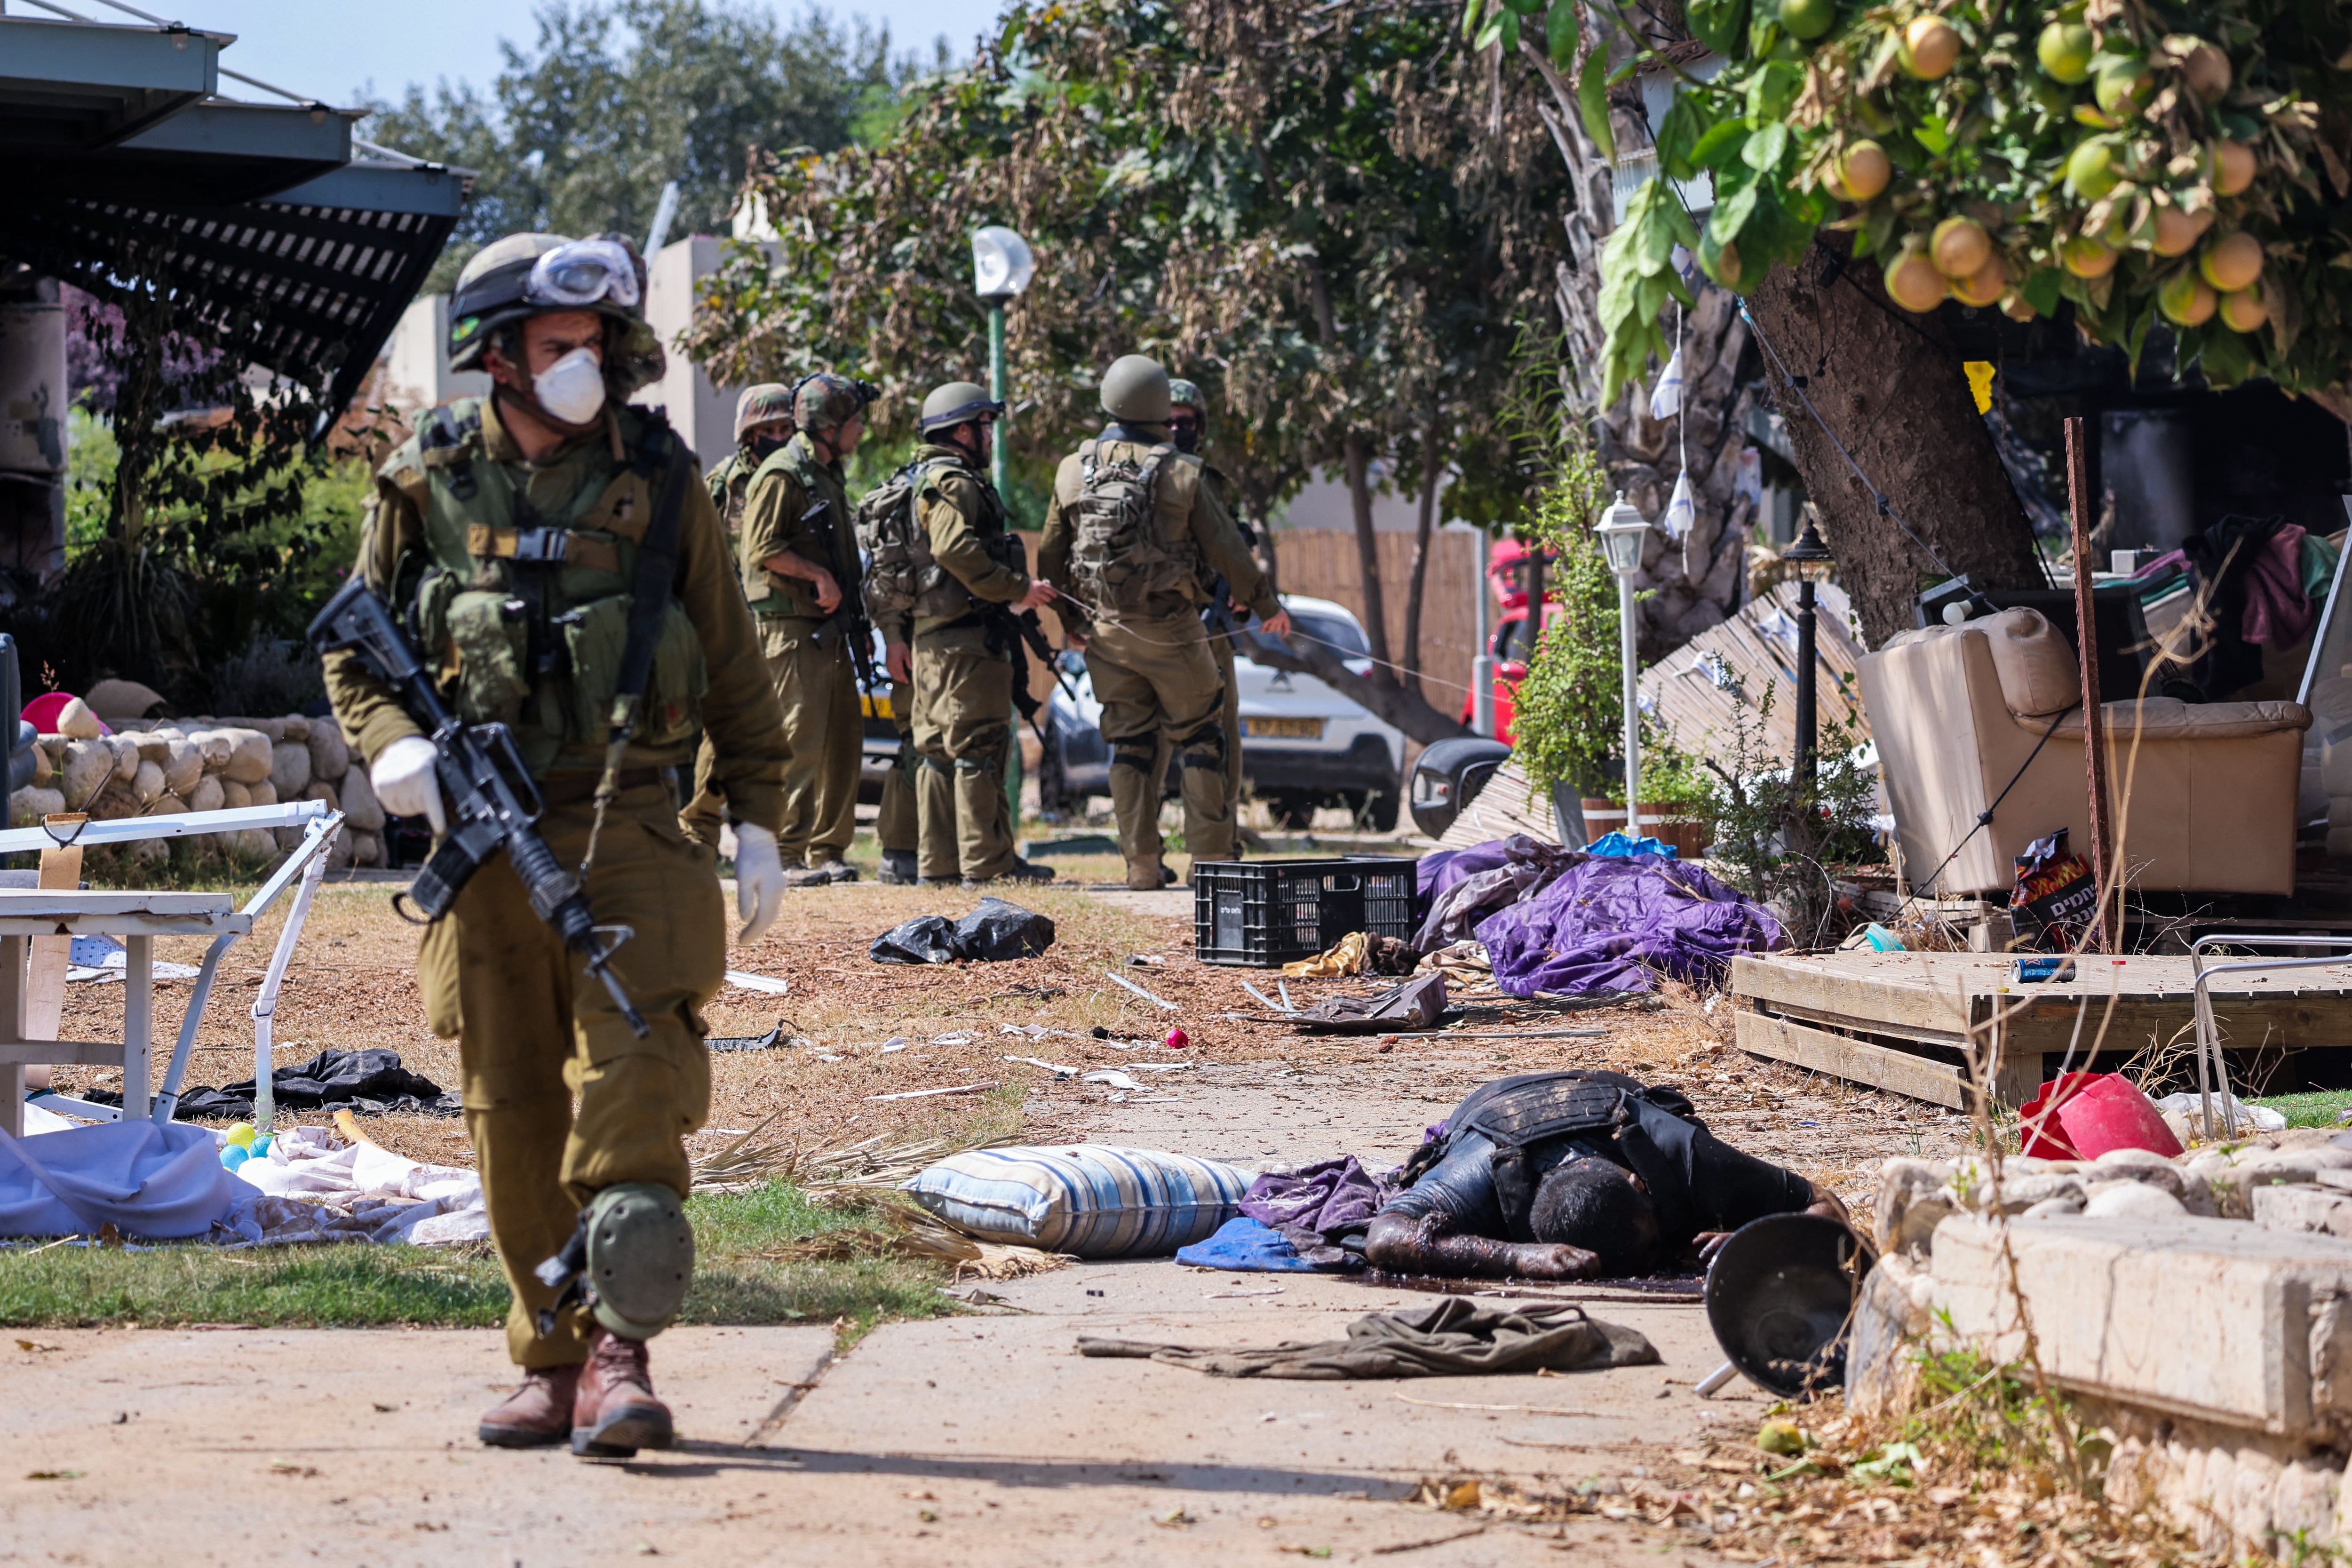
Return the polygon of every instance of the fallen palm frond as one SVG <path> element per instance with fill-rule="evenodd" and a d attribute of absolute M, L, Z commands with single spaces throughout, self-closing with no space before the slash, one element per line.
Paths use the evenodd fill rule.
<path fill-rule="evenodd" d="M 751 1255 L 776 1261 L 830 1261 L 887 1257 L 952 1263 L 954 1279 L 1009 1280 L 1063 1268 L 1076 1260 L 1072 1257 L 1031 1247 L 982 1242 L 946 1225 L 929 1214 L 892 1195 L 879 1201 L 882 1223 L 831 1231 L 797 1239 L 784 1246 Z"/>
<path fill-rule="evenodd" d="M 781 1110 L 693 1163 L 692 1190 L 699 1192 L 732 1192 L 776 1181 L 791 1184 L 819 1202 L 896 1188 L 932 1163 L 950 1155 L 1008 1142 L 1004 1137 L 984 1132 L 907 1139 L 883 1133 L 852 1143 L 834 1145 L 769 1134 L 767 1130 L 788 1112 Z"/>

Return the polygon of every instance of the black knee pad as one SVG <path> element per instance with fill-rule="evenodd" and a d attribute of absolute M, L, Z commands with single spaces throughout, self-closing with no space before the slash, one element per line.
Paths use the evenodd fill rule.
<path fill-rule="evenodd" d="M 1123 767 L 1130 768 L 1148 776 L 1152 771 L 1158 757 L 1157 737 L 1147 736 L 1113 742 L 1110 767 L 1114 770 Z"/>
<path fill-rule="evenodd" d="M 1213 719 L 1180 740 L 1181 765 L 1185 768 L 1223 772 L 1225 764 L 1225 738 L 1221 720 Z"/>

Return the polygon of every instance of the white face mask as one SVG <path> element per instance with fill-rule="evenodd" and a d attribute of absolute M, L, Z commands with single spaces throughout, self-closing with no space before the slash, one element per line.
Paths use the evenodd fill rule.
<path fill-rule="evenodd" d="M 593 418 L 605 403 L 606 390 L 600 361 L 594 350 L 583 346 L 567 353 L 534 379 L 534 394 L 541 407 L 557 419 L 570 425 L 583 425 Z"/>

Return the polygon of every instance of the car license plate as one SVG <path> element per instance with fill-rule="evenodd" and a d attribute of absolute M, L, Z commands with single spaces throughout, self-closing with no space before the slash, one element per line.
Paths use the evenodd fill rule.
<path fill-rule="evenodd" d="M 1242 733 L 1246 737 L 1276 739 L 1321 740 L 1325 721 L 1318 718 L 1246 718 L 1242 721 Z"/>

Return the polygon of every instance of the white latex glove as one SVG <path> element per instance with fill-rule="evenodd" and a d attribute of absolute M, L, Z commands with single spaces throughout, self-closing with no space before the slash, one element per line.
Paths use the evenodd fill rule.
<path fill-rule="evenodd" d="M 407 736 L 392 742 L 375 760 L 370 770 L 370 783 L 383 807 L 393 816 L 425 816 L 436 837 L 446 832 L 446 813 L 436 773 L 437 748 L 423 736 Z"/>
<path fill-rule="evenodd" d="M 739 945 L 755 944 L 765 933 L 778 912 L 784 889 L 783 873 L 776 837 L 769 829 L 751 824 L 737 823 L 734 826 L 736 840 L 734 861 L 738 889 L 738 913 L 743 923 L 735 939 Z"/>

